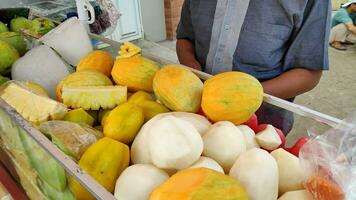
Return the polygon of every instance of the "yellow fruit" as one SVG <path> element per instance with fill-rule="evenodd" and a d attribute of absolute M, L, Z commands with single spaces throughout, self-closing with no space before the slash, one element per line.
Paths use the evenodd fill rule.
<path fill-rule="evenodd" d="M 124 103 L 112 110 L 105 120 L 104 127 L 104 135 L 111 138 L 124 143 L 127 144 L 131 143 L 137 134 L 144 122 L 144 115 L 142 109 L 135 105 L 130 103 Z"/>
<path fill-rule="evenodd" d="M 31 122 L 36 123 L 45 121 L 50 120 L 62 119 L 68 110 L 66 106 L 51 99 L 43 96 L 38 95 L 26 89 L 16 82 L 12 82 L 4 88 L 1 93 L 0 97 L 4 100 L 26 119 Z"/>
<path fill-rule="evenodd" d="M 38 84 L 33 82 L 28 81 L 22 82 L 25 86 L 26 86 L 32 91 L 41 96 L 48 97 L 48 95 L 46 91 Z"/>
<path fill-rule="evenodd" d="M 110 138 L 104 137 L 89 147 L 85 152 L 79 161 L 78 165 L 86 172 L 91 176 L 99 183 L 110 192 L 114 192 L 115 184 L 117 179 L 123 170 L 127 168 L 129 163 L 129 147 L 126 145 Z M 96 200 L 81 184 L 71 177 L 70 179 L 72 192 L 73 192 L 78 200 Z"/>
<path fill-rule="evenodd" d="M 73 110 L 70 111 L 65 115 L 63 120 L 66 121 L 68 121 L 76 123 L 82 123 L 86 124 L 90 126 L 93 126 L 94 122 L 94 118 L 84 110 L 81 108 Z"/>
<path fill-rule="evenodd" d="M 160 186 L 155 189 L 151 194 L 149 200 L 229 200 L 247 200 L 249 199 L 246 192 L 240 183 L 228 176 L 210 169 L 204 168 L 194 168 L 181 171 L 177 173 Z"/>
<path fill-rule="evenodd" d="M 110 77 L 111 72 L 114 62 L 114 61 L 111 55 L 108 53 L 104 51 L 100 50 L 96 50 L 90 53 L 85 57 L 81 60 L 77 67 L 77 71 L 81 71 L 87 69 L 92 69 L 102 73 L 107 76 Z"/>
<path fill-rule="evenodd" d="M 164 113 L 171 112 L 165 106 L 159 103 L 153 101 L 149 101 L 145 100 L 147 101 L 143 101 L 136 105 L 138 106 L 143 110 L 144 116 L 146 122 L 151 119 L 155 116 L 159 114 Z"/>
<path fill-rule="evenodd" d="M 122 86 L 101 86 L 85 87 L 79 86 L 75 87 L 67 86 L 62 88 L 62 96 L 64 104 L 73 108 L 82 108 L 86 110 L 99 110 L 100 108 L 105 109 L 111 109 L 120 104 L 126 102 L 127 98 L 127 88 Z"/>
<path fill-rule="evenodd" d="M 161 102 L 171 110 L 175 111 L 184 112 L 191 112 L 196 113 L 200 107 L 203 89 L 203 84 L 201 80 L 191 71 L 181 66 L 175 65 L 169 65 L 164 67 L 156 73 L 154 78 L 153 85 L 154 92 L 158 100 Z"/>
<path fill-rule="evenodd" d="M 108 77 L 101 73 L 94 70 L 88 69 L 86 70 L 81 70 L 83 71 L 73 73 L 69 75 L 65 78 L 57 85 L 56 90 L 57 101 L 62 101 L 62 88 L 65 86 L 109 86 L 113 85 L 111 81 Z"/>
<path fill-rule="evenodd" d="M 208 118 L 215 122 L 222 121 L 229 121 L 237 125 L 244 123 L 256 112 L 261 105 L 263 100 L 263 88 L 259 81 L 252 76 L 241 72 L 226 72 L 217 75 L 207 80 L 204 85 L 201 107 Z"/>
<path fill-rule="evenodd" d="M 116 58 L 118 59 L 123 58 L 127 58 L 137 55 L 141 54 L 141 48 L 140 48 L 132 43 L 130 42 L 124 42 L 124 44 L 120 46 L 120 49 L 118 53 L 120 55 Z"/>
<path fill-rule="evenodd" d="M 134 103 L 136 104 L 141 102 L 144 101 L 149 100 L 147 101 L 152 101 L 154 100 L 152 96 L 148 93 L 143 91 L 139 91 L 135 93 L 128 98 L 128 102 L 130 103 Z"/>

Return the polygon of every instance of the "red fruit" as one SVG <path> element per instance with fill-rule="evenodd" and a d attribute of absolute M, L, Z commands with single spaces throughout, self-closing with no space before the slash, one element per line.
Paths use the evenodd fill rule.
<path fill-rule="evenodd" d="M 258 119 L 256 114 L 253 114 L 248 121 L 247 121 L 242 125 L 246 125 L 248 126 L 253 130 L 255 131 L 255 134 L 258 127 Z"/>
<path fill-rule="evenodd" d="M 293 146 L 289 148 L 285 148 L 285 150 L 294 155 L 298 157 L 299 157 L 299 154 L 302 147 L 309 141 L 309 137 L 305 137 L 307 136 L 300 138 Z"/>
<path fill-rule="evenodd" d="M 286 143 L 286 138 L 282 131 L 279 129 L 275 127 L 274 127 L 280 138 L 282 142 L 280 146 L 277 148 L 284 148 Z M 261 132 L 262 130 L 263 132 L 264 128 L 265 130 L 268 124 L 260 124 L 256 129 L 255 133 Z"/>

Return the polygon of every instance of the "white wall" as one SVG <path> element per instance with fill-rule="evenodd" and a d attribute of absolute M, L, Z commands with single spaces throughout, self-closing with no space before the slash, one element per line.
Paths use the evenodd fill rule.
<path fill-rule="evenodd" d="M 145 37 L 147 40 L 155 42 L 166 40 L 165 14 L 164 16 L 164 0 L 141 0 L 142 20 Z"/>

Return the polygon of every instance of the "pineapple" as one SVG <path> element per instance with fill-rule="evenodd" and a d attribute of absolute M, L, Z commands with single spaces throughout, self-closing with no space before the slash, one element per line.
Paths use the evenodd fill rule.
<path fill-rule="evenodd" d="M 132 43 L 128 42 L 125 42 L 124 44 L 120 46 L 120 49 L 118 53 L 117 59 L 122 58 L 128 58 L 132 57 L 136 55 L 140 55 L 141 53 L 141 48 L 140 48 Z"/>
<path fill-rule="evenodd" d="M 1 92 L 0 97 L 5 101 L 11 106 L 26 119 L 31 122 L 36 123 L 47 121 L 49 120 L 62 119 L 68 110 L 66 106 L 47 97 L 35 94 L 24 87 L 19 83 L 15 82 L 12 82 L 6 86 Z"/>
<path fill-rule="evenodd" d="M 127 101 L 127 87 L 121 86 L 95 86 L 91 87 L 85 86 L 76 86 L 78 87 L 70 86 L 65 86 L 62 90 L 62 96 L 64 104 L 70 107 L 75 108 L 82 108 L 85 110 L 99 110 L 100 108 L 105 109 L 111 109 Z"/>

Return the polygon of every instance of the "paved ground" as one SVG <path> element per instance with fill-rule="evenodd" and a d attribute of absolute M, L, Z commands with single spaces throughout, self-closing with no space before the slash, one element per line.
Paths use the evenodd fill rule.
<path fill-rule="evenodd" d="M 296 103 L 329 115 L 342 119 L 346 117 L 353 112 L 356 112 L 356 45 L 349 47 L 348 51 L 343 52 L 330 48 L 329 56 L 330 58 L 330 71 L 325 72 L 319 85 L 312 91 L 300 96 L 296 99 Z M 311 129 L 317 132 L 321 132 L 327 129 L 328 127 L 309 119 L 296 116 L 295 122 L 293 130 L 288 137 L 288 144 L 292 144 L 296 140 L 302 136 L 307 134 L 307 130 Z M 156 44 L 152 44 L 148 42 L 142 42 L 139 44 L 149 51 L 167 58 L 176 62 L 177 60 L 175 53 L 175 42 L 167 41 Z"/>

